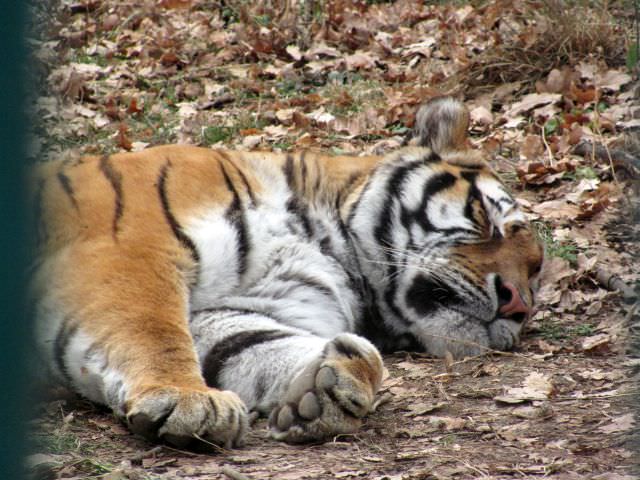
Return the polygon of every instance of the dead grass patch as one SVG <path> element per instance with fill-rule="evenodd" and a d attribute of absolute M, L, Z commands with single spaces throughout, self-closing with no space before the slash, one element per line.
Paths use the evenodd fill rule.
<path fill-rule="evenodd" d="M 498 84 L 519 81 L 529 86 L 547 75 L 552 69 L 573 64 L 585 59 L 596 59 L 604 61 L 608 66 L 619 66 L 625 64 L 625 39 L 631 38 L 631 25 L 614 17 L 607 3 L 600 5 L 584 0 L 575 1 L 543 0 L 525 2 L 519 10 L 525 21 L 519 25 L 500 18 L 499 12 L 504 6 L 499 2 L 492 2 L 486 9 L 487 17 L 503 24 L 493 26 L 496 30 L 495 47 L 483 51 L 458 76 L 457 81 L 467 83 L 469 90 L 493 88 Z"/>

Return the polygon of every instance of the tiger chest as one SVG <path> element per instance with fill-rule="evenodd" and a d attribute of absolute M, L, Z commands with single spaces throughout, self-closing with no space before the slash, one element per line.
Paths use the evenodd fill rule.
<path fill-rule="evenodd" d="M 246 209 L 232 217 L 222 210 L 212 210 L 190 221 L 186 232 L 194 242 L 200 257 L 197 283 L 191 292 L 190 303 L 191 310 L 235 308 L 254 311 L 272 316 L 282 323 L 307 330 L 319 335 L 330 336 L 340 332 L 354 330 L 362 305 L 355 279 L 357 270 L 349 243 L 330 213 L 295 204 L 289 198 L 275 204 L 266 204 Z"/>

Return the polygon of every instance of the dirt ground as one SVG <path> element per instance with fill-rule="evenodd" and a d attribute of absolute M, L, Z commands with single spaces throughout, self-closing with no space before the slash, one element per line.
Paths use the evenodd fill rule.
<path fill-rule="evenodd" d="M 37 95 L 31 100 L 34 123 L 30 154 L 37 161 L 64 155 L 141 149 L 154 144 L 183 142 L 218 147 L 290 151 L 299 148 L 318 148 L 335 153 L 383 152 L 398 147 L 412 123 L 416 105 L 438 93 L 453 93 L 466 100 L 472 113 L 471 145 L 486 151 L 538 229 L 547 252 L 536 312 L 518 349 L 454 362 L 401 351 L 384 358 L 389 374 L 380 393 L 381 403 L 359 432 L 317 445 L 292 446 L 266 439 L 265 419 L 257 420 L 243 448 L 202 453 L 185 452 L 147 442 L 130 434 L 110 413 L 60 390 L 37 402 L 31 426 L 34 448 L 26 466 L 36 479 L 359 479 L 381 480 L 550 478 L 554 479 L 632 480 L 639 453 L 634 448 L 640 367 L 640 310 L 633 293 L 640 281 L 638 163 L 639 91 L 634 84 L 635 72 L 624 67 L 631 3 L 598 8 L 579 2 L 583 22 L 597 22 L 599 35 L 584 37 L 581 29 L 553 31 L 551 3 L 507 2 L 424 4 L 420 2 L 305 2 L 295 15 L 280 2 L 52 0 L 34 3 L 30 41 Z"/>

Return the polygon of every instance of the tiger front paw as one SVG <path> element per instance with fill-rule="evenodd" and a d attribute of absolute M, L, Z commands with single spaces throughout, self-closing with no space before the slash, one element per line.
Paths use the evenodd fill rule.
<path fill-rule="evenodd" d="M 291 383 L 282 401 L 271 413 L 269 418 L 270 436 L 276 439 L 292 443 L 297 443 L 322 440 L 340 434 L 353 433 L 360 427 L 363 417 L 372 410 L 375 397 L 382 381 L 383 367 L 380 355 L 375 347 L 365 339 L 351 334 L 341 334 L 327 344 L 319 358 L 307 366 Z"/>
<path fill-rule="evenodd" d="M 127 401 L 126 419 L 128 426 L 134 433 L 139 434 L 152 441 L 163 441 L 180 448 L 203 447 L 210 443 L 228 448 L 241 445 L 248 426 L 248 416 L 246 406 L 234 392 L 211 389 L 193 390 L 169 386 L 145 388 L 144 392 Z"/>

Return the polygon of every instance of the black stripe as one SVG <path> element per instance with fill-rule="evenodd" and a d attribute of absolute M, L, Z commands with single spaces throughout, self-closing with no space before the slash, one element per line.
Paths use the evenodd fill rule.
<path fill-rule="evenodd" d="M 360 418 L 344 404 L 340 401 L 333 390 L 330 388 L 325 390 L 327 394 L 334 404 L 347 416 L 353 418 Z"/>
<path fill-rule="evenodd" d="M 316 279 L 297 272 L 298 273 L 291 273 L 288 275 L 277 276 L 277 280 L 285 282 L 293 282 L 306 287 L 317 290 L 328 296 L 333 296 L 333 291 L 327 286 L 318 280 Z"/>
<path fill-rule="evenodd" d="M 456 183 L 456 177 L 452 174 L 448 172 L 443 172 L 431 176 L 423 188 L 423 193 L 420 205 L 415 212 L 415 220 L 426 232 L 433 231 L 434 227 L 427 215 L 427 207 L 430 199 L 441 191 L 449 188 Z"/>
<path fill-rule="evenodd" d="M 463 171 L 468 170 L 475 171 L 479 171 L 485 169 L 486 165 L 483 163 L 477 163 L 479 164 L 474 164 L 456 165 L 459 166 L 462 170 Z"/>
<path fill-rule="evenodd" d="M 406 294 L 406 304 L 411 307 L 420 315 L 424 317 L 432 314 L 437 310 L 441 308 L 446 308 L 453 304 L 462 304 L 463 302 L 456 290 L 440 280 L 420 274 L 415 277 Z"/>
<path fill-rule="evenodd" d="M 374 171 L 370 173 L 369 177 L 366 182 L 359 195 L 355 202 L 353 203 L 346 220 L 347 225 L 350 225 L 354 218 L 357 210 L 362 199 L 365 194 L 368 190 L 376 174 L 377 167 L 375 167 Z"/>
<path fill-rule="evenodd" d="M 353 185 L 363 176 L 362 172 L 358 172 L 350 175 L 350 176 L 342 187 L 341 187 L 336 196 L 335 203 L 334 207 L 338 213 L 342 204 L 345 199 L 351 192 Z"/>
<path fill-rule="evenodd" d="M 385 202 L 379 216 L 377 225 L 374 230 L 374 238 L 383 248 L 392 247 L 391 231 L 393 226 L 392 212 L 393 208 L 401 193 L 401 188 L 407 177 L 414 171 L 424 166 L 423 162 L 419 160 L 397 166 L 391 173 L 385 189 Z M 387 275 L 390 280 L 385 291 L 384 298 L 388 306 L 395 315 L 408 326 L 410 324 L 404 317 L 397 306 L 395 300 L 395 295 L 397 287 L 397 280 L 396 278 L 397 268 L 392 260 L 392 256 L 390 252 L 385 249 L 385 255 L 390 264 L 388 268 Z"/>
<path fill-rule="evenodd" d="M 191 312 L 191 318 L 201 314 L 213 314 L 217 313 L 226 312 L 233 314 L 248 315 L 255 315 L 266 316 L 265 314 L 256 311 L 245 309 L 224 307 L 220 308 L 207 308 L 196 310 Z"/>
<path fill-rule="evenodd" d="M 75 193 L 70 179 L 64 172 L 60 171 L 57 175 L 57 177 L 62 188 L 70 200 L 73 206 L 77 210 L 79 210 L 79 206 L 75 197 Z"/>
<path fill-rule="evenodd" d="M 306 156 L 306 151 L 304 151 L 300 154 L 299 161 L 299 162 L 301 166 L 301 176 L 302 182 L 301 191 L 305 193 L 306 187 L 308 173 L 308 170 L 305 158 Z"/>
<path fill-rule="evenodd" d="M 385 189 L 385 198 L 384 205 L 379 215 L 377 225 L 374 230 L 374 237 L 381 246 L 392 246 L 390 234 L 393 226 L 392 215 L 393 206 L 400 195 L 402 186 L 409 174 L 423 166 L 422 161 L 414 161 L 409 163 L 397 166 L 395 170 L 390 173 Z"/>
<path fill-rule="evenodd" d="M 423 158 L 423 162 L 427 164 L 438 163 L 442 160 L 440 156 L 436 153 L 432 151 L 427 155 L 427 156 Z"/>
<path fill-rule="evenodd" d="M 183 246 L 188 249 L 194 262 L 199 263 L 200 257 L 196 247 L 191 238 L 187 236 L 173 214 L 171 210 L 166 187 L 167 178 L 169 169 L 171 166 L 171 162 L 167 161 L 161 169 L 157 183 L 157 187 L 164 215 L 174 235 Z"/>
<path fill-rule="evenodd" d="M 122 174 L 114 169 L 110 159 L 109 155 L 103 155 L 100 161 L 100 169 L 110 183 L 115 193 L 115 208 L 112 226 L 112 234 L 115 239 L 119 231 L 119 222 L 123 214 L 124 203 L 123 202 Z"/>
<path fill-rule="evenodd" d="M 471 183 L 468 192 L 464 211 L 464 215 L 475 225 L 481 228 L 482 226 L 478 219 L 474 215 L 474 211 L 473 206 L 474 202 L 479 202 L 480 206 L 484 211 L 484 206 L 482 202 L 481 194 L 475 183 Z"/>
<path fill-rule="evenodd" d="M 69 325 L 69 320 L 64 318 L 63 323 L 56 336 L 53 348 L 54 359 L 58 368 L 61 373 L 69 383 L 72 383 L 72 379 L 65 362 L 65 357 L 67 348 L 72 338 L 76 333 L 78 329 L 78 325 Z"/>
<path fill-rule="evenodd" d="M 255 205 L 256 204 L 256 200 L 255 195 L 245 175 L 240 169 L 233 161 L 232 163 L 245 187 L 247 194 L 249 197 L 251 205 Z"/>
<path fill-rule="evenodd" d="M 497 201 L 491 197 L 487 196 L 485 197 L 498 211 L 498 212 L 502 214 L 503 212 L 503 208 L 501 205 L 501 203 L 503 199 Z"/>
<path fill-rule="evenodd" d="M 297 217 L 304 230 L 306 235 L 310 238 L 313 234 L 313 228 L 308 213 L 308 207 L 300 201 L 297 195 L 297 191 L 295 183 L 294 158 L 291 154 L 287 154 L 285 164 L 283 167 L 283 175 L 284 173 L 288 185 L 292 193 L 286 204 L 286 210 L 291 214 Z"/>
<path fill-rule="evenodd" d="M 232 165 L 240 178 L 244 186 L 250 201 L 251 206 L 256 205 L 256 200 L 255 195 L 249 183 L 247 178 L 244 173 L 239 167 L 231 158 L 226 152 L 218 152 Z"/>
<path fill-rule="evenodd" d="M 233 196 L 232 201 L 225 214 L 225 216 L 237 232 L 238 269 L 238 274 L 242 275 L 246 272 L 247 266 L 247 257 L 250 249 L 249 238 L 242 202 L 234 185 L 221 162 L 220 167 L 227 187 Z"/>
<path fill-rule="evenodd" d="M 48 234 L 47 225 L 43 215 L 43 198 L 46 181 L 45 179 L 40 179 L 34 199 L 34 219 L 36 235 L 36 239 L 38 246 L 47 242 Z"/>
<path fill-rule="evenodd" d="M 352 346 L 345 343 L 339 338 L 333 341 L 333 344 L 339 354 L 346 356 L 351 359 L 356 358 L 361 358 L 362 356 L 361 352 L 357 349 Z"/>
<path fill-rule="evenodd" d="M 307 237 L 313 237 L 313 227 L 311 221 L 309 217 L 308 207 L 304 204 L 303 205 L 293 193 L 292 195 L 288 200 L 286 204 L 286 210 L 291 214 L 297 217 L 304 230 Z"/>
<path fill-rule="evenodd" d="M 295 191 L 294 165 L 293 163 L 294 161 L 292 154 L 287 154 L 285 164 L 283 167 L 283 172 L 286 178 L 287 184 L 292 191 Z"/>
<path fill-rule="evenodd" d="M 260 344 L 293 336 L 293 334 L 277 330 L 258 330 L 256 331 L 245 331 L 231 335 L 223 339 L 213 346 L 207 354 L 203 363 L 203 375 L 207 385 L 211 387 L 220 388 L 225 387 L 220 382 L 219 376 L 229 359 L 240 354 L 245 350 Z"/>

